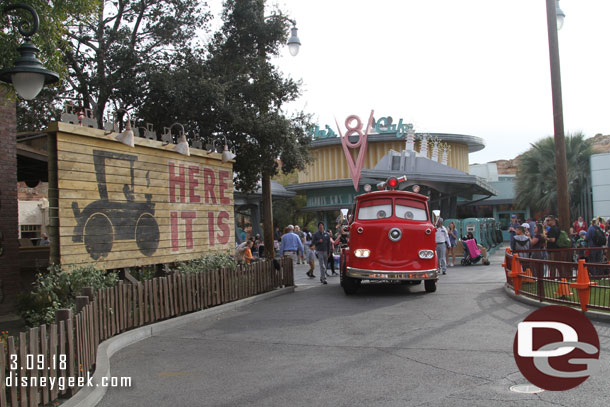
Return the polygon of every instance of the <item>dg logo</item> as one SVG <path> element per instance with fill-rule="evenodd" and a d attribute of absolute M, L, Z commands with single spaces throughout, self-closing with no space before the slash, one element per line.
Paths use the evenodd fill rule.
<path fill-rule="evenodd" d="M 595 328 L 583 313 L 571 308 L 563 306 L 547 306 L 532 312 L 523 322 L 519 323 L 513 346 L 514 356 L 519 369 L 526 379 L 536 386 L 549 391 L 561 391 L 573 388 L 581 384 L 590 376 L 596 372 L 599 365 L 600 343 Z"/>

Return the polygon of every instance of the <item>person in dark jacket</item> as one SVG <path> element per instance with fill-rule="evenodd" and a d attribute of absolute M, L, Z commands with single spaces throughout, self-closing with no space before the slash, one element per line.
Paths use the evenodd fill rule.
<path fill-rule="evenodd" d="M 323 222 L 318 222 L 318 231 L 314 234 L 312 238 L 312 242 L 315 246 L 316 253 L 320 266 L 320 280 L 322 284 L 327 284 L 326 277 L 326 263 L 327 263 L 329 254 L 331 250 L 330 234 L 325 231 L 324 224 Z"/>

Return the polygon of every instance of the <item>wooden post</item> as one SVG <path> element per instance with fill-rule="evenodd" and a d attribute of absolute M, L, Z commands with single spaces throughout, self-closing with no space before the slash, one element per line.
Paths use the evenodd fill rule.
<path fill-rule="evenodd" d="M 90 302 L 94 302 L 93 301 L 95 297 L 95 293 L 93 287 L 84 287 L 82 290 L 82 295 L 88 297 Z"/>
<path fill-rule="evenodd" d="M 56 322 L 59 326 L 60 321 L 65 321 L 72 318 L 72 313 L 71 309 L 59 309 L 55 311 L 55 314 Z"/>
<path fill-rule="evenodd" d="M 76 311 L 77 315 L 83 308 L 89 304 L 89 297 L 87 296 L 77 296 L 76 299 Z"/>

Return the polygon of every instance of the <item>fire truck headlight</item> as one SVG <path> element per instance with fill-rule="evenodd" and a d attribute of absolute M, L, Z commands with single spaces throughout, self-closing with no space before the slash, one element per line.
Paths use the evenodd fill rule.
<path fill-rule="evenodd" d="M 366 249 L 357 249 L 354 251 L 354 255 L 359 258 L 368 258 L 370 255 L 370 250 Z"/>
<path fill-rule="evenodd" d="M 434 256 L 434 251 L 430 250 L 420 250 L 419 253 L 419 257 L 423 259 L 432 259 Z"/>

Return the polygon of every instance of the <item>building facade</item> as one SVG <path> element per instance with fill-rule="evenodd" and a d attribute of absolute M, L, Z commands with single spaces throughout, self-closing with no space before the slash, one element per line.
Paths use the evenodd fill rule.
<path fill-rule="evenodd" d="M 298 183 L 287 186 L 288 190 L 305 195 L 307 204 L 304 210 L 318 212 L 318 217 L 326 222 L 333 221 L 338 214 L 339 209 L 351 207 L 354 197 L 364 192 L 364 184 L 374 185 L 392 176 L 407 176 L 407 182 L 402 183 L 400 188 L 410 190 L 417 184 L 421 193 L 430 197 L 431 209 L 440 209 L 443 217 L 457 217 L 458 201 L 467 203 L 477 195 L 492 196 L 496 194 L 495 189 L 483 178 L 469 173 L 469 153 L 482 150 L 486 145 L 481 138 L 469 135 L 438 133 L 421 134 L 415 133 L 410 125 L 403 125 L 402 119 L 395 125 L 391 117 L 383 117 L 378 120 L 372 119 L 370 130 L 366 136 L 350 134 L 350 129 L 343 138 L 328 125 L 324 131 L 318 127 L 314 130 L 311 154 L 313 159 L 311 164 L 299 174 Z M 356 178 L 354 173 L 359 162 L 362 166 Z"/>

